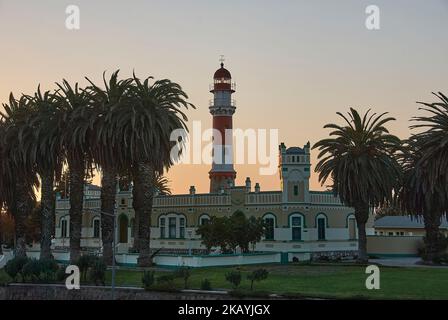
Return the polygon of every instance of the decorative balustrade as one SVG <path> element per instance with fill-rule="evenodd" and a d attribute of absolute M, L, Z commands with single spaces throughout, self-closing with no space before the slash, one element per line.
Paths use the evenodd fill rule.
<path fill-rule="evenodd" d="M 281 192 L 264 192 L 260 193 L 251 193 L 246 195 L 246 204 L 280 204 L 282 200 L 282 196 Z"/>
<path fill-rule="evenodd" d="M 332 193 L 324 192 L 311 192 L 310 197 L 311 203 L 316 204 L 326 204 L 341 205 L 341 203 L 339 197 L 335 197 Z"/>

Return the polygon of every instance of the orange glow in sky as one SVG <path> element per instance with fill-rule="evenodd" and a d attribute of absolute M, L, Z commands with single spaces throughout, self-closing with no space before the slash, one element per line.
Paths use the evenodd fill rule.
<path fill-rule="evenodd" d="M 187 111 L 188 119 L 201 121 L 203 128 L 213 125 L 207 102 L 213 97 L 208 90 L 214 72 L 219 66 L 219 55 L 225 55 L 225 63 L 237 85 L 235 97 L 237 109 L 233 119 L 234 128 L 279 129 L 279 140 L 289 146 L 302 146 L 310 140 L 311 144 L 329 135 L 323 127 L 326 123 L 339 121 L 336 111 L 346 112 L 352 106 L 363 112 L 370 108 L 379 113 L 387 111 L 398 120 L 389 129 L 403 139 L 409 135 L 409 119 L 418 113 L 416 101 L 433 101 L 432 91 L 448 92 L 446 76 L 448 72 L 448 42 L 444 41 L 448 27 L 448 4 L 439 0 L 420 1 L 416 0 L 375 1 L 381 12 L 381 30 L 370 31 L 365 28 L 365 9 L 371 2 L 361 0 L 339 1 L 243 1 L 231 0 L 223 2 L 199 0 L 139 1 L 76 1 L 80 9 L 80 30 L 68 30 L 65 26 L 65 9 L 70 1 L 0 1 L 0 38 L 2 48 L 0 62 L 0 102 L 6 102 L 10 91 L 16 94 L 34 92 L 40 82 L 43 89 L 55 89 L 54 82 L 64 79 L 86 85 L 85 76 L 100 84 L 103 71 L 121 70 L 122 76 L 131 76 L 133 69 L 139 77 L 169 78 L 182 86 L 198 109 Z M 177 165 L 167 173 L 174 193 L 187 193 L 190 185 L 195 185 L 197 192 L 209 192 L 208 165 Z M 262 190 L 280 190 L 279 175 L 259 176 L 257 165 L 237 165 L 237 185 L 243 185 L 246 177 L 250 176 L 253 184 L 259 182 Z M 311 189 L 322 189 L 317 180 L 317 174 L 312 174 Z M 316 164 L 316 152 L 312 150 L 312 164 Z"/>

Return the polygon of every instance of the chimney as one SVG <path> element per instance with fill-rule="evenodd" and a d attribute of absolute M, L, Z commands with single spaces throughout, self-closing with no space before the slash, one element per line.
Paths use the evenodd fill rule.
<path fill-rule="evenodd" d="M 251 182 L 250 177 L 247 177 L 245 183 L 246 188 L 246 192 L 249 193 L 251 192 Z"/>
<path fill-rule="evenodd" d="M 190 187 L 189 191 L 190 195 L 195 195 L 196 189 L 195 191 L 195 186 L 190 186 Z"/>
<path fill-rule="evenodd" d="M 255 193 L 259 193 L 260 191 L 260 187 L 259 183 L 256 183 L 255 186 Z"/>

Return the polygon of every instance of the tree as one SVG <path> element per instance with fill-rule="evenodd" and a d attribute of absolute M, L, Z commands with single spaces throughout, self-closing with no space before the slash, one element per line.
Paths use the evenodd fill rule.
<path fill-rule="evenodd" d="M 442 238 L 439 228 L 443 215 L 447 216 L 448 203 L 448 98 L 440 92 L 434 95 L 441 101 L 432 103 L 418 102 L 424 106 L 419 109 L 425 111 L 428 115 L 413 117 L 414 124 L 410 129 L 424 129 L 411 136 L 403 153 L 404 181 L 400 194 L 401 203 L 404 210 L 416 216 L 423 216 L 426 231 L 425 242 L 425 254 L 422 258 L 427 262 L 434 262 L 440 253 L 439 249 Z"/>
<path fill-rule="evenodd" d="M 64 115 L 63 109 L 60 108 L 54 95 L 48 91 L 42 93 L 39 86 L 34 96 L 27 96 L 32 107 L 33 113 L 29 120 L 29 126 L 34 130 L 33 140 L 26 144 L 27 148 L 26 153 L 30 155 L 31 161 L 35 163 L 37 172 L 41 180 L 41 224 L 40 257 L 41 261 L 51 257 L 51 239 L 54 234 L 55 226 L 55 199 L 54 182 L 60 179 L 64 159 L 61 144 L 62 126 Z"/>
<path fill-rule="evenodd" d="M 345 120 L 345 125 L 328 124 L 323 127 L 333 129 L 330 133 L 330 138 L 324 139 L 316 143 L 313 148 L 318 148 L 320 152 L 318 156 L 319 161 L 315 169 L 319 174 L 319 180 L 322 184 L 330 178 L 333 183 L 332 187 L 334 194 L 339 196 L 342 202 L 346 205 L 354 208 L 358 231 L 358 262 L 364 262 L 368 260 L 366 249 L 367 240 L 365 227 L 369 216 L 369 212 L 371 208 L 382 205 L 392 200 L 394 190 L 398 185 L 401 174 L 401 170 L 396 158 L 396 153 L 401 144 L 400 139 L 390 133 L 384 125 L 395 119 L 391 117 L 384 117 L 387 113 L 378 115 L 375 113 L 371 114 L 369 109 L 362 118 L 355 109 L 351 108 L 347 118 L 341 112 L 336 113 Z"/>
<path fill-rule="evenodd" d="M 118 173 L 126 169 L 126 163 L 121 154 L 122 151 L 116 136 L 117 132 L 116 124 L 121 122 L 113 120 L 114 108 L 127 107 L 126 103 L 130 103 L 129 92 L 133 79 L 118 80 L 118 74 L 118 70 L 113 73 L 107 82 L 103 72 L 104 91 L 87 78 L 92 86 L 86 89 L 90 91 L 93 98 L 94 107 L 94 129 L 90 143 L 92 157 L 102 173 L 101 182 L 101 226 L 104 261 L 108 264 L 112 264 L 112 254 L 113 250 L 112 246 L 114 234 L 113 226 L 116 202 L 116 194 L 118 183 Z"/>
<path fill-rule="evenodd" d="M 223 253 L 228 253 L 235 252 L 237 247 L 239 247 L 243 253 L 249 252 L 249 245 L 260 241 L 264 233 L 265 227 L 264 221 L 260 218 L 250 217 L 248 220 L 242 211 L 237 210 L 231 217 L 212 217 L 209 223 L 199 226 L 196 233 L 202 237 L 202 242 L 206 247 L 208 252 L 214 247 L 220 247 Z"/>
<path fill-rule="evenodd" d="M 65 158 L 66 158 L 70 174 L 69 180 L 70 196 L 70 260 L 73 262 L 79 258 L 81 249 L 80 243 L 81 239 L 82 217 L 84 189 L 86 173 L 91 167 L 92 158 L 90 153 L 91 149 L 88 144 L 91 140 L 90 136 L 93 134 L 94 129 L 93 124 L 94 116 L 92 99 L 89 92 L 84 89 L 79 88 L 77 82 L 73 88 L 66 80 L 62 80 L 62 84 L 57 83 L 59 89 L 56 93 L 56 98 L 60 108 L 64 111 L 63 125 L 64 130 L 61 136 L 61 142 Z"/>
<path fill-rule="evenodd" d="M 181 109 L 195 106 L 187 102 L 187 96 L 179 85 L 168 80 L 160 80 L 150 83 L 152 76 L 142 81 L 134 75 L 134 81 L 130 93 L 131 103 L 115 108 L 110 116 L 115 120 L 116 135 L 120 139 L 116 143 L 123 147 L 122 156 L 127 157 L 125 161 L 132 164 L 132 171 L 134 182 L 133 201 L 138 229 L 136 246 L 139 252 L 138 265 L 143 266 L 151 265 L 150 246 L 150 228 L 152 207 L 154 192 L 154 182 L 156 173 L 162 174 L 164 169 L 169 168 L 173 163 L 171 156 L 171 149 L 176 145 L 176 141 L 171 141 L 171 133 L 178 129 L 186 129 L 187 118 Z"/>
<path fill-rule="evenodd" d="M 169 179 L 156 171 L 154 178 L 154 189 L 161 195 L 171 195 L 171 190 L 169 186 Z M 134 229 L 134 243 L 133 248 L 134 252 L 138 252 L 138 225 L 139 227 L 138 220 L 139 215 L 135 214 L 134 221 L 134 225 L 132 226 Z M 128 173 L 126 174 L 121 174 L 119 178 L 121 185 L 125 187 L 130 185 L 130 180 L 132 180 L 132 174 Z M 140 207 L 139 198 L 139 190 L 135 188 L 132 188 L 133 194 L 133 202 L 134 212 L 136 212 L 135 209 Z M 138 175 L 133 180 L 138 179 Z"/>
<path fill-rule="evenodd" d="M 202 243 L 206 248 L 209 253 L 213 247 L 219 247 L 222 253 L 227 253 L 232 252 L 229 243 L 232 239 L 231 232 L 231 227 L 230 221 L 228 217 L 219 217 L 213 216 L 207 224 L 200 225 L 196 230 L 196 234 L 201 236 Z"/>
<path fill-rule="evenodd" d="M 267 279 L 269 272 L 265 269 L 261 268 L 253 271 L 247 275 L 248 280 L 250 280 L 251 281 L 250 290 L 253 290 L 253 285 L 255 281 L 259 282 L 260 281 Z"/>
<path fill-rule="evenodd" d="M 4 210 L 0 209 L 0 256 L 2 253 L 2 244 L 6 245 L 9 247 L 13 247 L 14 243 L 14 220 L 10 213 L 6 210 Z"/>
<path fill-rule="evenodd" d="M 28 216 L 31 212 L 35 198 L 33 187 L 39 185 L 35 173 L 35 166 L 31 158 L 27 152 L 27 144 L 32 143 L 34 134 L 33 130 L 29 125 L 29 119 L 32 114 L 32 106 L 24 95 L 17 101 L 11 92 L 9 99 L 9 104 L 3 104 L 5 112 L 1 114 L 3 121 L 2 129 L 3 133 L 2 149 L 4 166 L 6 162 L 10 174 L 3 172 L 2 180 L 7 180 L 2 183 L 4 190 L 0 190 L 6 192 L 6 202 L 9 209 L 12 213 L 15 221 L 15 234 L 16 242 L 15 255 L 19 257 L 26 257 L 26 221 Z"/>

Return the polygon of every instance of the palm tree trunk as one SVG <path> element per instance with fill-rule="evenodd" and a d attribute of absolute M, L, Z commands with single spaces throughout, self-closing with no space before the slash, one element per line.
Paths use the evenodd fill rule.
<path fill-rule="evenodd" d="M 0 255 L 3 255 L 2 244 L 3 240 L 2 227 L 2 216 L 3 218 L 2 213 L 2 207 L 0 203 Z"/>
<path fill-rule="evenodd" d="M 113 229 L 116 201 L 116 193 L 118 180 L 117 179 L 117 170 L 111 167 L 103 168 L 103 173 L 101 183 L 101 233 L 103 249 L 103 258 L 106 264 L 112 265 L 113 251 L 114 227 Z M 107 215 L 103 213 L 109 213 Z"/>
<path fill-rule="evenodd" d="M 426 234 L 424 239 L 425 249 L 425 253 L 422 258 L 423 258 L 424 262 L 429 263 L 433 263 L 435 259 L 439 253 L 439 249 L 440 233 L 439 228 L 441 221 L 437 216 L 437 215 L 432 212 L 428 211 L 428 213 L 424 215 L 424 222 Z"/>
<path fill-rule="evenodd" d="M 368 204 L 363 203 L 359 203 L 355 205 L 355 216 L 357 224 L 358 232 L 358 263 L 368 263 L 367 247 L 366 225 L 369 215 L 369 208 Z"/>
<path fill-rule="evenodd" d="M 20 178 L 15 183 L 15 202 L 13 211 L 15 222 L 15 237 L 16 243 L 15 252 L 15 256 L 20 257 L 26 257 L 26 221 L 30 211 L 29 205 L 31 202 L 30 196 L 23 182 Z"/>
<path fill-rule="evenodd" d="M 143 204 L 141 192 L 141 188 L 137 188 L 136 185 L 142 185 L 138 171 L 135 165 L 132 172 L 134 186 L 132 190 L 133 197 L 134 221 L 134 230 L 133 235 L 134 233 L 133 252 L 139 252 L 139 222 L 141 214 L 142 214 Z"/>
<path fill-rule="evenodd" d="M 53 171 L 43 173 L 41 176 L 42 182 L 41 193 L 42 191 L 41 202 L 41 226 L 40 259 L 48 259 L 52 257 L 51 252 L 51 237 L 54 233 L 55 221 L 55 195 L 53 187 L 54 179 Z"/>
<path fill-rule="evenodd" d="M 83 200 L 84 192 L 85 174 L 84 161 L 77 161 L 72 159 L 68 161 L 70 176 L 70 209 L 69 213 L 70 219 L 70 261 L 73 263 L 77 261 L 80 256 L 81 250 L 81 240 L 82 222 Z"/>
<path fill-rule="evenodd" d="M 138 246 L 139 250 L 138 265 L 142 267 L 146 267 L 152 264 L 150 253 L 150 237 L 151 217 L 153 201 L 153 185 L 155 172 L 152 166 L 149 162 L 137 162 L 136 169 L 138 173 L 138 179 L 136 179 L 134 187 L 138 189 L 137 191 L 142 197 L 142 206 L 139 211 L 138 234 Z"/>

